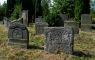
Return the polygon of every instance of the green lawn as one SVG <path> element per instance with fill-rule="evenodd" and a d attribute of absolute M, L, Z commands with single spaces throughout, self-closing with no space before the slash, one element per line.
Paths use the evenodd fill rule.
<path fill-rule="evenodd" d="M 95 60 L 95 31 L 93 31 L 92 33 L 82 32 L 81 30 L 79 35 L 75 37 L 74 42 L 74 53 L 73 55 L 69 55 L 64 53 L 56 54 L 52 54 L 45 52 L 43 48 L 44 46 L 44 35 L 35 35 L 35 32 L 34 25 L 30 25 L 30 27 L 28 27 L 29 33 L 29 39 L 30 37 L 29 42 L 30 48 L 28 49 L 24 49 L 12 47 L 7 45 L 7 39 L 8 41 L 7 34 L 7 29 L 4 29 L 6 28 L 2 25 L 0 25 L 0 60 Z"/>

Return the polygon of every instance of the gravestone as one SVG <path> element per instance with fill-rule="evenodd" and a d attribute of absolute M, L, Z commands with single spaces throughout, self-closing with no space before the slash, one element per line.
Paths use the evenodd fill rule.
<path fill-rule="evenodd" d="M 47 27 L 48 27 L 48 23 L 44 22 L 37 22 L 39 23 L 35 23 L 35 27 L 36 35 L 43 34 L 44 32 L 44 28 Z"/>
<path fill-rule="evenodd" d="M 91 28 L 93 28 L 89 25 L 92 24 L 92 20 L 91 22 L 92 19 L 90 14 L 82 14 L 81 17 L 81 29 L 82 31 L 91 32 L 92 31 Z"/>
<path fill-rule="evenodd" d="M 5 27 L 9 27 L 11 23 L 11 21 L 6 17 L 3 18 L 3 22 L 5 26 Z"/>
<path fill-rule="evenodd" d="M 23 19 L 23 24 L 26 26 L 28 26 L 28 10 L 23 10 L 22 12 L 22 16 L 21 16 Z"/>
<path fill-rule="evenodd" d="M 72 27 L 74 30 L 74 34 L 79 34 L 79 23 L 78 23 L 74 21 L 65 21 L 64 23 L 64 27 Z"/>
<path fill-rule="evenodd" d="M 65 14 L 60 13 L 60 16 L 63 21 L 67 21 L 68 20 L 68 16 Z"/>
<path fill-rule="evenodd" d="M 82 14 L 81 17 L 81 24 L 91 24 L 92 23 L 91 19 L 92 21 L 91 15 L 89 14 Z"/>
<path fill-rule="evenodd" d="M 65 52 L 63 53 L 72 54 L 73 52 L 73 48 L 74 36 L 73 29 L 71 28 L 57 27 L 46 27 L 45 30 L 45 39 L 46 37 L 45 42 L 45 51 L 52 53 Z"/>
<path fill-rule="evenodd" d="M 24 24 L 23 23 L 23 18 L 18 18 L 17 20 L 13 20 L 12 22 L 16 22 Z"/>
<path fill-rule="evenodd" d="M 61 27 L 64 27 L 64 21 L 68 21 L 68 16 L 65 14 L 60 13 L 59 15 L 61 19 L 57 20 L 61 23 L 59 23 Z M 57 23 L 58 23 L 58 22 L 57 21 Z"/>
<path fill-rule="evenodd" d="M 92 30 L 92 26 L 89 24 L 82 24 L 81 26 L 81 30 L 87 32 L 91 32 Z"/>
<path fill-rule="evenodd" d="M 40 17 L 39 17 L 35 19 L 35 23 L 42 22 L 42 18 Z"/>
<path fill-rule="evenodd" d="M 17 22 L 13 22 L 11 26 L 9 27 L 8 34 L 8 40 L 9 38 L 8 43 L 9 45 L 13 45 L 17 47 L 27 48 L 28 47 L 29 39 L 29 34 L 28 30 L 25 25 L 22 24 Z"/>

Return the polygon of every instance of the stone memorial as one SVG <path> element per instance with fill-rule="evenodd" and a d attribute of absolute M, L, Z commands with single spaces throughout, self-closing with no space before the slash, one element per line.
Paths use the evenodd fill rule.
<path fill-rule="evenodd" d="M 22 16 L 21 16 L 23 19 L 23 24 L 26 26 L 28 26 L 28 10 L 23 10 L 22 12 Z"/>
<path fill-rule="evenodd" d="M 60 13 L 59 15 L 61 19 L 59 19 L 57 23 L 60 24 L 61 27 L 64 27 L 64 21 L 68 21 L 68 16 L 65 14 Z M 59 22 L 61 23 L 58 23 Z"/>
<path fill-rule="evenodd" d="M 28 30 L 25 25 L 22 24 L 17 22 L 13 22 L 12 25 L 9 26 L 8 33 L 8 45 L 13 45 L 17 47 L 26 48 L 28 48 L 29 40 L 29 34 Z"/>
<path fill-rule="evenodd" d="M 91 32 L 92 30 L 92 26 L 89 24 L 82 24 L 81 26 L 81 30 L 87 32 Z"/>
<path fill-rule="evenodd" d="M 65 14 L 60 13 L 60 16 L 63 21 L 67 21 L 68 20 L 68 16 Z"/>
<path fill-rule="evenodd" d="M 92 26 L 89 25 L 92 24 L 92 20 L 91 22 L 92 19 L 90 14 L 82 14 L 81 17 L 81 30 L 87 32 L 91 32 L 92 30 L 91 31 Z"/>
<path fill-rule="evenodd" d="M 49 52 L 50 53 L 56 53 L 63 52 L 68 54 L 72 54 L 73 52 L 73 47 L 74 43 L 73 45 L 74 41 L 74 36 L 73 29 L 69 27 L 70 28 L 58 27 L 45 27 L 45 51 Z"/>
<path fill-rule="evenodd" d="M 42 22 L 42 18 L 40 17 L 39 17 L 35 19 L 35 23 Z"/>
<path fill-rule="evenodd" d="M 81 17 L 81 24 L 91 24 L 92 23 L 91 19 L 92 21 L 91 15 L 89 14 L 82 14 Z"/>
<path fill-rule="evenodd" d="M 16 22 L 24 24 L 23 23 L 23 18 L 19 18 L 17 19 L 12 21 L 12 22 Z"/>
<path fill-rule="evenodd" d="M 11 22 L 7 17 L 4 17 L 3 20 L 3 22 L 6 28 L 7 27 L 8 28 L 10 26 Z"/>
<path fill-rule="evenodd" d="M 44 34 L 44 28 L 47 27 L 48 27 L 48 23 L 44 22 L 37 22 L 39 23 L 35 23 L 35 29 L 36 35 L 43 34 Z"/>
<path fill-rule="evenodd" d="M 79 34 L 79 23 L 78 23 L 74 21 L 68 21 L 70 20 L 64 22 L 64 27 L 72 27 L 74 30 L 74 34 Z"/>

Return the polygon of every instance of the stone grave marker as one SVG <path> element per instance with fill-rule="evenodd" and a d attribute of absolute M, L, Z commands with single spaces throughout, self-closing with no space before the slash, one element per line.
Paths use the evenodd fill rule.
<path fill-rule="evenodd" d="M 42 21 L 42 17 L 39 17 L 35 19 L 35 23 L 43 22 Z"/>
<path fill-rule="evenodd" d="M 3 22 L 5 26 L 5 27 L 9 27 L 11 23 L 11 21 L 6 17 L 3 18 Z"/>
<path fill-rule="evenodd" d="M 72 54 L 73 53 L 73 49 L 74 37 L 73 29 L 69 27 L 70 28 L 58 27 L 45 27 L 45 39 L 46 37 L 45 42 L 45 51 L 52 53 L 65 52 L 63 53 Z"/>
<path fill-rule="evenodd" d="M 91 32 L 92 30 L 92 26 L 89 24 L 82 24 L 81 26 L 81 30 L 87 32 Z"/>
<path fill-rule="evenodd" d="M 91 19 L 92 21 L 91 15 L 89 14 L 82 14 L 81 17 L 81 24 L 91 24 L 92 23 Z"/>
<path fill-rule="evenodd" d="M 19 18 L 17 19 L 12 21 L 12 22 L 16 22 L 24 24 L 23 23 L 23 18 Z"/>
<path fill-rule="evenodd" d="M 92 30 L 91 31 L 92 26 L 89 25 L 92 24 L 92 20 L 91 22 L 92 19 L 90 14 L 82 14 L 81 17 L 81 30 L 87 32 L 91 32 Z"/>
<path fill-rule="evenodd" d="M 22 12 L 22 16 L 21 16 L 23 19 L 23 24 L 26 26 L 28 26 L 28 10 L 23 10 Z"/>
<path fill-rule="evenodd" d="M 28 30 L 25 25 L 22 24 L 17 22 L 13 22 L 11 25 L 10 27 L 9 25 L 8 33 L 8 37 L 9 41 L 8 39 L 8 45 L 13 45 L 17 47 L 26 48 L 28 47 L 29 41 L 29 34 Z"/>
<path fill-rule="evenodd" d="M 67 21 L 68 20 L 68 16 L 65 14 L 60 13 L 60 16 L 63 21 Z"/>
<path fill-rule="evenodd" d="M 61 19 L 57 20 L 61 23 L 59 23 L 61 27 L 64 27 L 64 21 L 68 21 L 68 16 L 65 14 L 60 13 L 59 15 Z"/>
<path fill-rule="evenodd" d="M 36 35 L 43 34 L 44 34 L 44 28 L 47 27 L 48 27 L 48 23 L 44 22 L 37 22 L 39 23 L 35 23 L 35 29 Z"/>
<path fill-rule="evenodd" d="M 68 21 L 70 20 L 64 22 L 64 27 L 72 27 L 74 30 L 74 34 L 79 34 L 79 23 L 78 23 L 74 21 Z"/>

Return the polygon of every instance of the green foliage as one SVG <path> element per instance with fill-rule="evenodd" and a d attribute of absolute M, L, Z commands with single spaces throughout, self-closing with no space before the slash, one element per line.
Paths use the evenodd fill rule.
<path fill-rule="evenodd" d="M 81 0 L 75 0 L 75 10 L 74 8 L 75 20 L 78 22 L 80 22 L 81 15 L 82 11 L 83 1 Z"/>
<path fill-rule="evenodd" d="M 44 11 L 47 11 L 46 15 L 47 13 L 47 15 L 44 16 L 45 20 L 49 23 L 50 26 L 55 26 L 57 24 L 58 26 L 58 23 L 56 22 L 60 21 L 59 13 L 63 13 L 64 15 L 64 13 L 68 15 L 70 19 L 71 18 L 74 18 L 74 2 L 69 0 L 53 0 L 53 4 L 52 2 L 51 6 L 48 7 L 47 3 L 48 4 L 51 2 L 47 2 L 44 6 Z M 42 4 L 44 4 L 43 2 Z M 45 7 L 46 7 L 46 8 L 45 9 Z M 48 10 L 49 10 L 50 11 L 48 11 Z"/>
<path fill-rule="evenodd" d="M 6 16 L 7 5 L 5 1 L 2 6 L 1 4 L 0 7 L 0 17 L 1 15 L 0 20 L 2 20 L 3 16 Z"/>
<path fill-rule="evenodd" d="M 93 9 L 91 9 L 90 13 L 93 18 L 95 18 L 95 10 Z"/>
<path fill-rule="evenodd" d="M 82 14 L 90 14 L 90 0 L 82 0 L 83 2 L 82 8 L 83 6 L 82 10 Z"/>
<path fill-rule="evenodd" d="M 41 3 L 42 8 L 43 12 L 43 16 L 47 16 L 49 12 L 48 0 L 42 0 Z"/>
<path fill-rule="evenodd" d="M 19 18 L 19 16 L 21 12 L 22 8 L 22 3 L 21 5 L 20 0 L 17 0 L 16 3 L 15 8 L 14 6 L 14 11 L 12 13 L 10 18 L 11 20 L 15 20 L 15 19 Z"/>

